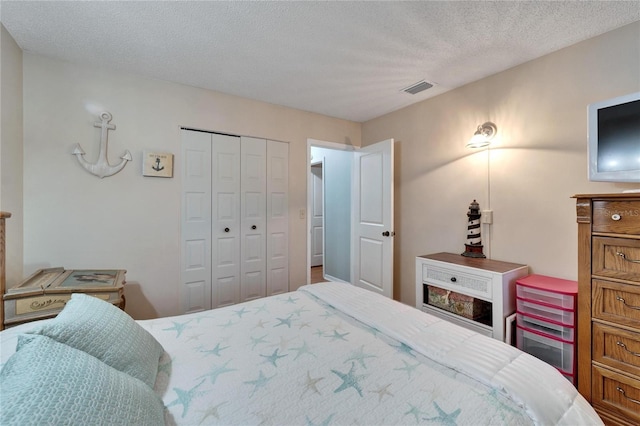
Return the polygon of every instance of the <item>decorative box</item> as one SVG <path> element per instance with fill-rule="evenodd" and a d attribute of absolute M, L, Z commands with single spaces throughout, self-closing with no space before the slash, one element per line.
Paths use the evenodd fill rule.
<path fill-rule="evenodd" d="M 4 311 L 4 324 L 8 326 L 24 322 L 53 317 L 60 312 L 73 293 L 85 293 L 111 303 L 123 309 L 124 305 L 123 287 L 125 283 L 126 270 L 101 270 L 97 269 L 83 270 L 69 270 L 59 267 L 38 270 L 16 287 L 8 289 L 7 293 L 3 295 Z"/>
<path fill-rule="evenodd" d="M 482 300 L 434 286 L 428 286 L 428 304 L 466 318 L 474 320 L 491 315 L 491 304 Z"/>

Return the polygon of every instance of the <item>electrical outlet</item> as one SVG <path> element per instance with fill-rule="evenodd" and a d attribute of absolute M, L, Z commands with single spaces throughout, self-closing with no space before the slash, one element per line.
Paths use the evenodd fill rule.
<path fill-rule="evenodd" d="M 301 219 L 305 219 L 306 215 L 306 213 L 305 209 L 300 209 L 299 214 L 299 218 Z"/>
<path fill-rule="evenodd" d="M 493 211 L 491 210 L 483 210 L 481 214 L 481 223 L 488 224 L 492 224 L 493 222 Z"/>

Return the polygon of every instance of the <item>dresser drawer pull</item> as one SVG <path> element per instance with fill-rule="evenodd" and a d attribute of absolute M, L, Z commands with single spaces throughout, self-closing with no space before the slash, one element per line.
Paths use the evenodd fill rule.
<path fill-rule="evenodd" d="M 618 387 L 616 389 L 621 393 L 623 397 L 632 402 L 640 405 L 640 400 L 638 400 L 631 398 L 627 396 L 626 396 L 625 392 L 622 388 Z"/>
<path fill-rule="evenodd" d="M 611 219 L 615 221 L 619 221 L 621 219 L 621 215 L 619 214 L 613 214 L 611 217 Z"/>
<path fill-rule="evenodd" d="M 624 298 L 620 297 L 621 296 L 616 296 L 616 300 L 620 301 L 621 302 L 627 307 L 631 309 L 638 310 L 640 310 L 640 306 L 632 306 L 627 304 Z"/>
<path fill-rule="evenodd" d="M 640 264 L 640 260 L 635 260 L 627 259 L 625 254 L 624 253 L 616 252 L 617 255 L 621 257 L 626 261 L 633 263 L 635 263 Z"/>
<path fill-rule="evenodd" d="M 630 351 L 623 342 L 619 341 L 618 341 L 615 343 L 626 351 L 633 355 L 633 356 L 640 357 L 640 353 L 636 352 Z"/>

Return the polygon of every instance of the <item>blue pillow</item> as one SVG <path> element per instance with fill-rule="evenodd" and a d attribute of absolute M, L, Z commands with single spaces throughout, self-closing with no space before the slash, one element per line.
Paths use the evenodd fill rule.
<path fill-rule="evenodd" d="M 112 304 L 85 294 L 75 293 L 57 317 L 28 333 L 44 335 L 74 348 L 85 352 L 95 357 L 110 366 L 142 381 L 150 387 L 154 386 L 157 374 L 159 359 L 164 350 L 154 337 L 140 326 L 126 313 Z"/>
<path fill-rule="evenodd" d="M 89 424 L 164 425 L 164 408 L 162 402 L 153 390 L 139 380 L 108 366 L 92 356 L 43 336 L 26 334 L 19 336 L 17 351 L 9 359 L 0 373 L 0 425 L 35 425 L 52 424 L 85 425 Z"/>

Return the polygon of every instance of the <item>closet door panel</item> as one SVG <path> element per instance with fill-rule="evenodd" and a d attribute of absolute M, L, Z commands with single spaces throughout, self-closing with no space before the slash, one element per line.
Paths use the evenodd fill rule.
<path fill-rule="evenodd" d="M 265 246 L 266 224 L 266 141 L 262 139 L 246 137 L 241 137 L 241 190 L 242 198 L 240 219 L 241 235 L 241 253 L 240 257 L 241 267 L 240 298 L 244 301 L 266 296 L 266 284 L 265 273 L 266 269 Z"/>
<path fill-rule="evenodd" d="M 181 292 L 182 313 L 195 312 L 211 308 L 211 264 L 210 260 L 211 230 L 211 134 L 186 131 L 181 132 L 183 165 L 182 170 L 183 187 L 181 201 Z"/>
<path fill-rule="evenodd" d="M 240 248 L 241 244 L 240 211 L 241 196 L 240 191 L 241 186 L 240 181 L 240 138 L 226 135 L 212 134 L 212 176 L 211 183 L 213 195 L 212 216 L 212 283 L 212 307 L 221 307 L 237 303 L 241 301 L 240 288 Z"/>
<path fill-rule="evenodd" d="M 267 193 L 267 237 L 266 246 L 267 250 L 266 269 L 267 273 L 266 277 L 267 295 L 283 293 L 289 291 L 288 238 L 289 215 L 288 206 L 288 167 L 289 161 L 288 156 L 289 144 L 275 141 L 267 141 L 267 171 L 266 175 Z"/>

